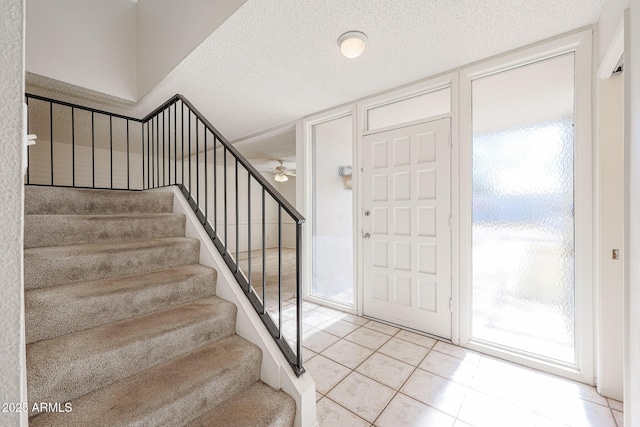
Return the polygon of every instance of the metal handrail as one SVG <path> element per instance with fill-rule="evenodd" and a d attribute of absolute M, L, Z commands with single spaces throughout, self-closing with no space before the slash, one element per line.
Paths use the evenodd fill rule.
<path fill-rule="evenodd" d="M 76 183 L 76 110 L 91 112 L 91 185 L 81 188 L 93 188 L 141 190 L 177 185 L 187 200 L 213 243 L 232 272 L 238 283 L 296 374 L 301 375 L 305 371 L 302 365 L 302 301 L 301 270 L 302 248 L 301 241 L 304 218 L 220 133 L 183 95 L 176 94 L 142 119 L 135 118 L 26 93 L 26 102 L 37 100 L 48 104 L 50 147 L 50 182 L 31 182 L 31 171 L 27 168 L 27 184 L 75 187 L 82 187 Z M 296 350 L 295 354 L 282 333 L 282 214 L 283 210 L 293 220 L 296 230 Z M 272 198 L 278 207 L 278 315 L 277 324 L 266 309 L 266 222 L 265 213 L 266 193 Z M 56 183 L 54 155 L 54 105 L 71 109 L 71 153 L 72 175 L 70 185 Z M 256 294 L 251 281 L 251 188 L 252 178 L 260 186 L 262 210 L 262 299 Z M 96 186 L 95 119 L 97 115 L 109 117 L 109 153 L 110 165 L 109 186 L 103 187 Z M 247 172 L 248 246 L 248 275 L 243 273 L 239 265 L 239 187 L 238 172 L 240 166 Z M 126 158 L 127 186 L 120 188 L 114 187 L 114 119 L 126 121 Z M 134 166 L 131 160 L 131 135 L 130 122 L 139 124 L 140 150 L 142 175 L 140 185 L 131 185 L 131 171 Z M 224 190 L 224 239 L 218 229 L 218 206 L 217 157 L 218 143 L 223 150 L 224 162 L 223 186 Z M 227 201 L 229 181 L 233 184 L 235 178 L 235 257 L 228 246 L 228 206 Z M 204 133 L 204 205 L 201 201 L 200 146 L 199 136 L 202 129 Z M 207 132 L 211 134 L 213 141 L 213 178 L 208 178 L 207 153 L 208 149 Z M 229 180 L 227 176 L 227 152 L 235 163 L 235 176 Z M 214 217 L 210 219 L 208 203 L 211 193 L 209 184 L 213 184 Z M 192 123 L 195 117 L 195 155 L 192 146 Z M 196 177 L 194 186 L 192 172 L 192 157 L 196 158 Z M 172 148 L 173 152 L 173 176 L 171 169 Z M 189 156 L 185 160 L 185 147 Z M 177 176 L 179 163 L 181 176 Z M 185 108 L 188 119 L 185 121 Z"/>

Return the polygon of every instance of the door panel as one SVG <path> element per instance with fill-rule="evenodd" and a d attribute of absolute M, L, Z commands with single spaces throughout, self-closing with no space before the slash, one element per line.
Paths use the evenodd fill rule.
<path fill-rule="evenodd" d="M 376 318 L 447 338 L 451 337 L 451 313 L 449 305 L 451 294 L 450 182 L 450 119 L 440 120 L 368 135 L 363 138 L 363 243 L 364 314 Z"/>

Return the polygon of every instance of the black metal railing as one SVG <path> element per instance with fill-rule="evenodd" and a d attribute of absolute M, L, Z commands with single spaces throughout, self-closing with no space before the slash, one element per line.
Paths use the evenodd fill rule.
<path fill-rule="evenodd" d="M 37 144 L 28 148 L 29 164 L 26 177 L 27 184 L 37 185 L 105 189 L 144 190 L 177 185 L 269 332 L 298 376 L 305 372 L 302 363 L 302 327 L 301 244 L 303 217 L 215 128 L 190 102 L 180 95 L 175 95 L 143 119 L 132 118 L 26 93 L 29 114 L 27 131 L 38 135 Z M 284 256 L 295 257 L 294 271 L 283 271 Z M 295 322 L 295 331 L 288 336 L 283 335 L 284 322 Z M 277 268 L 266 259 L 277 254 Z"/>

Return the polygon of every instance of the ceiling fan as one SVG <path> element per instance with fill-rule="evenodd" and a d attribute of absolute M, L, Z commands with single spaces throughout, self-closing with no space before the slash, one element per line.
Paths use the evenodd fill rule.
<path fill-rule="evenodd" d="M 277 161 L 281 164 L 273 169 L 275 170 L 274 174 L 274 177 L 275 181 L 280 182 L 285 182 L 288 180 L 288 176 L 296 176 L 295 172 L 297 171 L 293 170 L 288 170 L 284 165 L 283 167 L 283 163 L 282 159 Z"/>

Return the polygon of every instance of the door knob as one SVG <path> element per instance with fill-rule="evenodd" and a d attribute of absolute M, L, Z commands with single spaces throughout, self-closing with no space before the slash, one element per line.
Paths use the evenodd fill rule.
<path fill-rule="evenodd" d="M 361 236 L 365 239 L 369 239 L 371 237 L 370 233 L 366 233 Z"/>
<path fill-rule="evenodd" d="M 368 216 L 370 215 L 370 211 L 369 210 L 365 210 L 364 212 L 364 216 Z"/>

